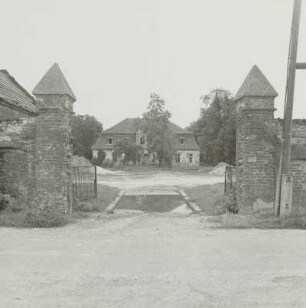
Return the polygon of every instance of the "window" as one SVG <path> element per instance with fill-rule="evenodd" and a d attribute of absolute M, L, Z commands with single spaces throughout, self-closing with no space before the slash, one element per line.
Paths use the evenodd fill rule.
<path fill-rule="evenodd" d="M 175 156 L 175 161 L 176 163 L 180 163 L 180 153 L 176 153 Z"/>
<path fill-rule="evenodd" d="M 114 139 L 110 138 L 108 140 L 108 145 L 112 145 L 113 144 L 113 140 Z"/>
<path fill-rule="evenodd" d="M 140 143 L 141 145 L 145 144 L 145 139 L 142 135 L 140 139 Z"/>
<path fill-rule="evenodd" d="M 180 144 L 183 145 L 185 144 L 185 139 L 184 138 L 180 138 Z"/>
<path fill-rule="evenodd" d="M 192 163 L 193 161 L 193 154 L 189 154 L 189 163 Z"/>
<path fill-rule="evenodd" d="M 152 162 L 155 163 L 156 161 L 156 155 L 157 154 L 153 153 L 152 158 Z"/>

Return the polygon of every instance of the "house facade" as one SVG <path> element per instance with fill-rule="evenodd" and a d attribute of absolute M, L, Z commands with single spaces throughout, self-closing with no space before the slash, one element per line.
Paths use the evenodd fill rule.
<path fill-rule="evenodd" d="M 115 145 L 119 140 L 128 139 L 135 143 L 143 148 L 142 152 L 138 154 L 137 161 L 138 164 L 159 164 L 155 153 L 149 153 L 147 150 L 147 143 L 145 134 L 139 129 L 139 119 L 135 118 L 127 118 L 112 127 L 102 132 L 95 144 L 92 148 L 93 152 L 93 157 L 97 157 L 99 151 L 104 151 L 106 155 L 105 159 L 115 162 L 116 158 L 113 154 L 115 149 Z M 173 166 L 198 166 L 200 162 L 200 154 L 199 147 L 196 142 L 193 133 L 187 131 L 173 123 L 169 121 L 169 128 L 173 135 L 175 147 L 175 153 L 173 159 Z"/>

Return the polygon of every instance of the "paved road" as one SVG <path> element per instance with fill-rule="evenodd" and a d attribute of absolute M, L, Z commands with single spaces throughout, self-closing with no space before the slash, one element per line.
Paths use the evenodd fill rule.
<path fill-rule="evenodd" d="M 62 228 L 54 229 L 18 229 L 0 228 L 0 307 L 134 307 L 171 307 L 175 308 L 188 307 L 306 307 L 306 231 L 217 230 L 209 228 L 203 216 L 196 215 L 150 214 L 135 212 L 117 211 L 114 215 L 108 216 L 101 214 L 95 218 Z"/>

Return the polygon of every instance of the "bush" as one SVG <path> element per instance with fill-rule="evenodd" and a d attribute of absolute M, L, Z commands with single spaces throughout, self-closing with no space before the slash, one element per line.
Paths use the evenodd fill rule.
<path fill-rule="evenodd" d="M 52 210 L 48 209 L 40 210 L 42 209 L 30 209 L 28 208 L 20 210 L 13 209 L 7 208 L 6 210 L 1 212 L 0 217 L 0 226 L 7 227 L 33 228 L 45 228 L 58 227 L 63 226 L 67 224 L 71 221 L 69 215 Z"/>
<path fill-rule="evenodd" d="M 102 163 L 102 167 L 112 167 L 114 163 L 113 164 L 113 160 L 109 159 L 104 159 Z"/>
<path fill-rule="evenodd" d="M 33 210 L 31 209 L 26 212 L 23 218 L 23 227 L 36 228 L 49 228 L 63 226 L 69 223 L 68 215 L 47 207 L 48 208 L 46 208 L 42 210 Z"/>

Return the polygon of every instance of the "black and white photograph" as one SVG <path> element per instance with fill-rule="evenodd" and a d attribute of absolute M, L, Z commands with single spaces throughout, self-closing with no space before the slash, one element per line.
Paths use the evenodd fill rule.
<path fill-rule="evenodd" d="M 306 308 L 306 2 L 299 0 L 0 0 L 0 308 Z"/>

